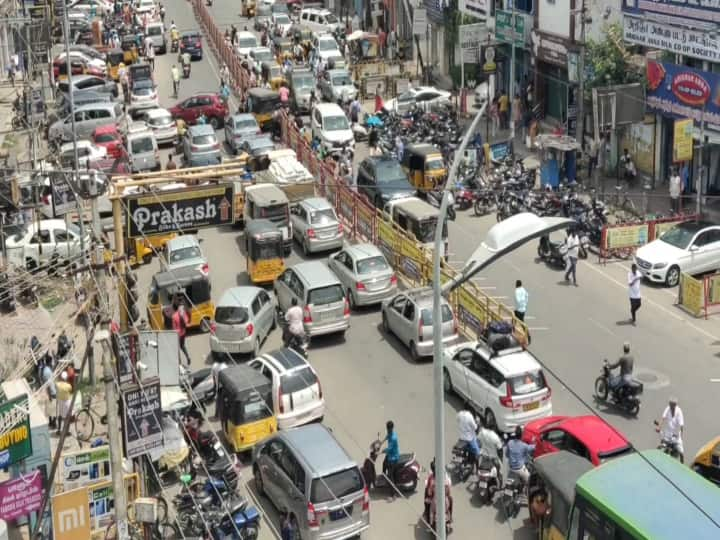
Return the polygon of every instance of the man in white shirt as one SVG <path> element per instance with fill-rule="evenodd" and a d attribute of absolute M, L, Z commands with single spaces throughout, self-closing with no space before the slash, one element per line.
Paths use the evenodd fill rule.
<path fill-rule="evenodd" d="M 628 289 L 630 302 L 631 322 L 633 326 L 636 324 L 636 312 L 641 308 L 641 295 L 640 286 L 642 275 L 639 271 L 636 264 L 632 263 L 630 272 L 628 274 Z"/>
<path fill-rule="evenodd" d="M 674 168 L 671 174 L 669 182 L 669 193 L 671 201 L 671 208 L 673 213 L 680 213 L 680 196 L 683 190 L 681 178 L 678 169 Z"/>
<path fill-rule="evenodd" d="M 502 456 L 503 444 L 498 434 L 494 431 L 485 427 L 483 422 L 481 419 L 481 427 L 478 436 L 480 447 L 480 456 L 486 456 L 494 460 L 500 460 Z"/>
<path fill-rule="evenodd" d="M 576 273 L 576 268 L 579 251 L 579 239 L 575 230 L 571 229 L 566 239 L 567 255 L 568 259 L 567 268 L 565 275 L 565 281 L 569 282 L 570 275 L 572 275 L 574 285 L 577 286 Z"/>
<path fill-rule="evenodd" d="M 478 442 L 477 433 L 478 425 L 472 413 L 466 409 L 462 409 L 457 415 L 457 420 L 459 435 L 459 439 L 467 443 L 468 447 L 474 457 L 473 472 L 474 474 L 477 466 L 477 459 L 480 454 L 480 447 Z"/>
<path fill-rule="evenodd" d="M 292 306 L 287 311 L 285 315 L 285 319 L 288 324 L 287 328 L 288 334 L 284 340 L 285 344 L 289 343 L 291 335 L 292 336 L 304 337 L 303 310 L 298 304 L 297 298 L 292 298 Z"/>
<path fill-rule="evenodd" d="M 665 409 L 660 421 L 655 423 L 657 426 L 656 431 L 660 432 L 662 439 L 666 439 L 675 443 L 679 456 L 680 462 L 684 464 L 684 449 L 682 440 L 682 436 L 684 428 L 684 416 L 681 408 L 677 405 L 678 401 L 676 397 L 670 397 L 668 406 Z"/>

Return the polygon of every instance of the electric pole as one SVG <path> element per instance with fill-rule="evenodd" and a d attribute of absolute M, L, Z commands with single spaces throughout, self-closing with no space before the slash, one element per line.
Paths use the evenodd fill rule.
<path fill-rule="evenodd" d="M 514 100 L 515 92 L 515 31 L 516 25 L 515 16 L 515 0 L 511 0 L 511 55 L 510 78 L 509 89 L 510 109 L 510 120 L 511 140 L 514 141 L 515 135 L 515 99 Z M 491 95 L 489 99 L 493 99 Z"/>
<path fill-rule="evenodd" d="M 580 143 L 581 149 L 584 148 L 584 83 L 586 42 L 586 11 L 585 0 L 582 0 L 582 6 L 580 11 L 581 21 L 581 34 L 580 38 L 581 42 L 578 63 L 578 77 L 579 87 L 578 91 L 579 95 L 577 99 L 577 129 L 576 136 Z"/>

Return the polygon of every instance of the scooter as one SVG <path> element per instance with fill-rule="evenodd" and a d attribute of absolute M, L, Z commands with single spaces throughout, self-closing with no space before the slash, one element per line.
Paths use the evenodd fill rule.
<path fill-rule="evenodd" d="M 564 242 L 550 240 L 549 236 L 545 235 L 540 238 L 537 250 L 537 253 L 540 259 L 554 266 L 564 267 L 567 254 L 567 248 Z"/>
<path fill-rule="evenodd" d="M 395 467 L 394 478 L 388 479 L 384 473 L 378 475 L 375 468 L 375 463 L 379 454 L 382 443 L 378 437 L 371 445 L 369 453 L 364 462 L 361 470 L 367 486 L 378 489 L 390 488 L 393 492 L 397 489 L 404 492 L 414 492 L 417 488 L 420 465 L 416 458 L 414 453 L 406 454 L 401 454 Z"/>
<path fill-rule="evenodd" d="M 480 498 L 485 504 L 491 504 L 494 498 L 495 493 L 502 489 L 501 456 L 499 460 L 485 455 L 481 455 L 478 466 L 478 476 L 477 487 Z"/>
<path fill-rule="evenodd" d="M 183 66 L 183 78 L 188 79 L 190 75 L 191 68 L 189 63 L 184 63 Z"/>
<path fill-rule="evenodd" d="M 507 519 L 516 517 L 522 504 L 522 500 L 525 490 L 525 485 L 522 479 L 510 470 L 508 478 L 503 487 L 502 492 L 502 505 Z"/>
<path fill-rule="evenodd" d="M 463 481 L 467 480 L 474 470 L 477 463 L 473 454 L 467 441 L 460 439 L 455 444 L 452 450 L 452 458 L 451 462 L 453 467 L 453 472 L 457 473 L 458 477 Z"/>
<path fill-rule="evenodd" d="M 615 404 L 624 408 L 630 415 L 635 416 L 639 413 L 641 400 L 637 397 L 643 393 L 643 383 L 634 379 L 628 383 L 622 384 L 616 389 L 610 389 L 610 383 L 611 371 L 606 358 L 604 361 L 602 375 L 597 378 L 595 382 L 595 395 L 602 401 L 607 401 L 609 397 Z"/>

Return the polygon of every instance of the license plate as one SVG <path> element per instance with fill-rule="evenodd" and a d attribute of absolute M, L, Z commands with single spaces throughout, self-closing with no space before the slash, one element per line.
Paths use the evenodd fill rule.
<path fill-rule="evenodd" d="M 352 505 L 347 506 L 347 507 L 331 511 L 329 514 L 331 521 L 336 521 L 347 517 L 352 515 L 352 511 L 353 509 Z"/>
<path fill-rule="evenodd" d="M 484 481 L 479 481 L 478 483 L 478 487 L 482 488 L 486 488 L 488 484 Z"/>
<path fill-rule="evenodd" d="M 539 406 L 540 402 L 531 402 L 533 403 L 528 403 L 522 406 L 524 411 L 528 411 L 533 410 L 539 408 Z"/>

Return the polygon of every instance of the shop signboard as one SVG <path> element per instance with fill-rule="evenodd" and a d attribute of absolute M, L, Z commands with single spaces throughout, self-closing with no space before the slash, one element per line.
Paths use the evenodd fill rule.
<path fill-rule="evenodd" d="M 546 63 L 556 65 L 567 69 L 569 44 L 567 40 L 560 37 L 547 34 L 534 30 L 531 33 L 532 48 L 534 56 L 539 60 Z"/>
<path fill-rule="evenodd" d="M 113 520 L 115 515 L 115 508 L 114 495 L 112 481 L 105 481 L 86 487 L 87 498 L 86 501 L 89 507 L 90 522 L 91 534 L 89 538 L 96 540 L 101 540 L 105 538 L 107 529 Z M 124 482 L 126 494 L 126 499 L 129 504 L 133 502 L 138 496 L 138 475 L 135 473 L 124 475 Z"/>
<path fill-rule="evenodd" d="M 423 273 L 422 269 L 425 258 L 422 251 L 414 241 L 406 237 L 400 237 L 400 245 L 401 267 L 404 274 L 414 281 L 418 281 L 422 279 Z"/>
<path fill-rule="evenodd" d="M 486 21 L 489 10 L 490 0 L 459 0 L 458 5 L 459 12 L 473 17 L 482 21 Z"/>
<path fill-rule="evenodd" d="M 88 502 L 88 492 L 86 487 L 84 487 L 57 494 L 52 496 L 52 516 L 54 540 L 70 540 L 87 539 L 91 537 L 91 529 L 90 510 Z"/>
<path fill-rule="evenodd" d="M 663 62 L 647 60 L 647 90 L 646 103 L 648 109 L 670 117 L 679 118 L 690 118 L 698 126 L 704 118 L 705 123 L 720 129 L 720 75 L 708 72 L 699 71 L 689 67 Z"/>
<path fill-rule="evenodd" d="M 512 27 L 512 11 L 496 10 L 495 34 L 496 40 L 501 43 L 512 44 L 514 39 L 516 47 L 525 47 L 529 40 L 528 32 L 532 25 L 532 16 L 520 13 L 515 13 L 514 30 Z"/>
<path fill-rule="evenodd" d="M 463 324 L 473 329 L 476 334 L 480 334 L 487 321 L 485 310 L 482 305 L 474 295 L 465 287 L 461 287 L 458 292 L 458 315 Z"/>
<path fill-rule="evenodd" d="M 0 468 L 5 468 L 18 462 L 32 455 L 32 445 L 29 412 L 29 402 L 27 394 L 24 394 L 0 404 L 0 452 Z"/>
<path fill-rule="evenodd" d="M 609 250 L 634 247 L 645 245 L 648 241 L 649 224 L 640 224 L 638 225 L 630 225 L 610 227 L 606 229 L 605 249 Z"/>
<path fill-rule="evenodd" d="M 418 35 L 423 36 L 426 34 L 428 26 L 427 13 L 426 9 L 417 7 L 413 9 L 413 17 L 412 21 L 413 23 L 412 27 L 414 35 Z"/>
<path fill-rule="evenodd" d="M 475 23 L 477 24 L 467 24 L 459 26 L 459 35 L 460 47 L 463 54 L 463 58 L 467 61 L 471 58 L 473 53 L 477 56 L 483 43 L 488 41 L 488 31 L 485 24 Z"/>
<path fill-rule="evenodd" d="M 43 493 L 43 476 L 37 468 L 36 470 L 24 476 L 22 474 L 18 477 L 0 484 L 0 519 L 9 522 L 39 510 L 41 506 Z"/>
<path fill-rule="evenodd" d="M 711 62 L 720 62 L 720 39 L 714 34 L 701 29 L 682 27 L 625 15 L 623 21 L 623 37 L 626 42 L 637 44 L 650 48 L 663 50 Z"/>
<path fill-rule="evenodd" d="M 623 13 L 650 19 L 662 20 L 670 24 L 682 26 L 691 22 L 694 27 L 710 30 L 715 25 L 720 23 L 720 3 L 714 0 L 703 1 L 693 0 L 623 0 L 622 9 Z"/>
<path fill-rule="evenodd" d="M 395 257 L 397 249 L 397 244 L 398 236 L 392 224 L 382 219 L 376 220 L 377 226 L 378 246 L 384 253 L 391 265 L 395 265 Z"/>
<path fill-rule="evenodd" d="M 123 390 L 122 394 L 123 404 L 123 430 L 125 441 L 126 456 L 131 459 L 140 456 L 163 444 L 163 434 L 161 422 L 162 415 L 160 381 L 157 377 L 153 380 L 144 380 L 142 386 L 137 386 Z"/>
<path fill-rule="evenodd" d="M 673 151 L 673 162 L 677 163 L 685 161 L 691 161 L 693 154 L 693 134 L 694 128 L 692 119 L 677 119 L 674 124 Z"/>
<path fill-rule="evenodd" d="M 685 309 L 694 316 L 699 317 L 704 309 L 704 292 L 703 281 L 695 278 L 685 273 L 681 273 L 679 285 L 679 296 L 678 303 Z"/>
<path fill-rule="evenodd" d="M 510 140 L 494 143 L 489 145 L 489 149 L 490 159 L 493 161 L 501 161 L 505 159 L 512 154 L 512 143 Z"/>
<path fill-rule="evenodd" d="M 116 365 L 119 381 L 121 385 L 130 384 L 135 381 L 135 368 L 138 358 L 138 347 L 137 334 L 133 333 L 119 334 L 113 332 L 112 339 L 112 346 L 116 359 Z"/>
<path fill-rule="evenodd" d="M 232 183 L 227 183 L 164 191 L 136 195 L 126 198 L 128 220 L 127 229 L 130 239 L 149 235 L 162 234 L 172 231 L 192 230 L 209 227 L 232 224 L 234 216 L 233 207 L 234 199 Z"/>
<path fill-rule="evenodd" d="M 63 491 L 67 491 L 110 479 L 111 471 L 110 455 L 109 446 L 105 445 L 94 448 L 63 453 L 62 456 L 58 482 Z"/>
<path fill-rule="evenodd" d="M 57 218 L 76 210 L 77 210 L 77 200 L 74 191 L 70 185 L 68 175 L 63 173 L 49 175 L 51 184 L 53 216 Z"/>

